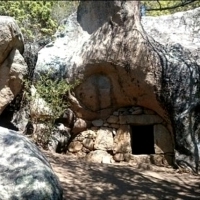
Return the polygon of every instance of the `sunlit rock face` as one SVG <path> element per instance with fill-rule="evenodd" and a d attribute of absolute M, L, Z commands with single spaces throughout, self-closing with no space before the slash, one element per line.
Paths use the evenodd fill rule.
<path fill-rule="evenodd" d="M 32 143 L 26 138 L 17 132 L 4 128 L 0 127 L 0 168 L 1 172 L 0 177 L 0 181 L 1 199 L 5 199 L 9 200 L 14 199 L 28 199 L 32 200 L 37 199 L 62 200 L 62 189 L 59 182 L 50 165 L 46 159 L 36 146 Z"/>
<path fill-rule="evenodd" d="M 200 24 L 200 8 L 195 8 L 197 9 L 186 11 L 188 12 L 179 12 L 172 15 L 166 15 L 158 17 L 154 17 L 148 16 L 142 17 L 142 23 L 144 28 L 146 32 L 150 35 L 157 41 L 162 44 L 174 44 L 178 43 L 185 47 L 190 49 L 192 50 L 199 49 L 200 47 L 200 40 L 199 36 L 200 28 L 199 30 Z"/>
<path fill-rule="evenodd" d="M 23 79 L 27 72 L 27 66 L 22 55 L 24 47 L 23 41 L 23 37 L 19 28 L 16 22 L 13 18 L 5 16 L 1 16 L 0 19 L 0 53 L 1 51 L 0 58 L 0 115 L 2 112 L 9 103 L 15 98 L 17 94 L 21 91 L 23 83 L 22 84 Z"/>

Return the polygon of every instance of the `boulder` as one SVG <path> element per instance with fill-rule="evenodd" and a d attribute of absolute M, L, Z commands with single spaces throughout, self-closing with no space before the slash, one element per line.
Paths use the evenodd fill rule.
<path fill-rule="evenodd" d="M 84 120 L 80 118 L 76 119 L 76 120 L 72 129 L 72 133 L 75 134 L 77 134 L 87 129 L 88 124 L 87 121 Z"/>
<path fill-rule="evenodd" d="M 113 162 L 112 156 L 105 151 L 101 150 L 94 150 L 96 151 L 91 151 L 91 152 L 87 154 L 86 159 L 86 160 L 90 162 L 101 163 L 106 163 L 108 164 Z"/>
<path fill-rule="evenodd" d="M 113 148 L 113 136 L 112 129 L 102 127 L 102 128 L 97 131 L 97 136 L 95 140 L 94 147 L 94 149 L 101 150 L 112 150 Z"/>
<path fill-rule="evenodd" d="M 21 33 L 19 28 L 17 24 L 13 18 L 4 16 L 0 16 L 0 53 L 1 51 L 0 60 L 0 115 L 5 108 L 17 95 L 21 90 L 22 88 L 24 76 L 27 74 L 27 66 L 22 55 L 24 47 L 22 34 Z"/>
<path fill-rule="evenodd" d="M 91 139 L 85 138 L 83 141 L 83 146 L 88 149 L 91 150 L 93 150 L 94 146 L 94 142 L 93 139 Z"/>
<path fill-rule="evenodd" d="M 81 142 L 77 141 L 74 141 L 70 143 L 68 147 L 68 151 L 73 153 L 77 153 L 78 152 L 82 149 L 83 145 Z"/>
<path fill-rule="evenodd" d="M 174 44 L 179 43 L 183 46 L 193 51 L 193 50 L 198 52 L 200 49 L 200 43 L 199 32 L 200 22 L 199 18 L 200 12 L 200 8 L 195 8 L 197 9 L 190 10 L 186 12 L 178 12 L 174 14 L 170 15 L 158 16 L 160 17 L 146 16 L 142 17 L 142 24 L 146 32 L 157 41 L 162 44 L 164 45 L 168 44 Z"/>
<path fill-rule="evenodd" d="M 58 180 L 46 158 L 43 155 L 37 147 L 26 138 L 17 132 L 9 130 L 5 128 L 0 127 L 0 168 L 1 172 L 0 177 L 0 181 L 1 199 L 5 199 L 9 200 L 14 199 L 27 199 L 31 200 L 38 199 L 61 200 L 62 199 L 62 189 Z"/>
<path fill-rule="evenodd" d="M 159 25 L 154 20 L 154 18 L 149 18 L 150 23 L 145 32 L 140 20 L 139 1 L 80 1 L 77 13 L 72 14 L 65 22 L 66 28 L 69 28 L 69 33 L 65 33 L 64 39 L 57 38 L 51 47 L 47 46 L 40 52 L 36 69 L 36 73 L 44 73 L 50 66 L 55 69 L 55 74 L 64 74 L 68 83 L 74 83 L 78 78 L 79 84 L 69 96 L 71 107 L 75 115 L 83 119 L 92 121 L 102 119 L 102 123 L 117 109 L 130 106 L 135 107 L 139 106 L 154 111 L 159 118 L 151 113 L 148 116 L 141 118 L 136 111 L 134 117 L 120 111 L 119 114 L 123 113 L 125 115 L 120 117 L 120 124 L 131 124 L 140 125 L 165 122 L 166 126 L 173 138 L 175 151 L 175 160 L 177 163 L 186 162 L 193 170 L 197 172 L 199 168 L 200 152 L 199 127 L 200 109 L 199 98 L 200 91 L 199 44 L 199 21 L 200 9 L 170 16 L 158 17 Z M 151 36 L 151 30 L 147 36 L 148 29 L 152 30 L 154 25 L 158 27 L 158 35 L 163 30 L 160 41 L 156 37 L 157 31 L 154 31 L 155 41 Z M 176 37 L 172 43 L 170 39 L 161 39 L 167 37 L 172 39 L 171 25 Z M 46 56 L 47 49 L 55 56 Z M 195 40 L 189 45 L 190 37 L 194 36 Z M 195 25 L 190 29 L 190 22 Z M 184 29 L 178 30 L 179 24 Z M 61 51 L 57 51 L 58 46 L 61 47 Z M 165 29 L 169 26 L 169 31 Z M 193 31 L 195 34 L 189 34 Z M 186 38 L 182 33 L 186 34 Z M 46 67 L 43 67 L 45 62 Z"/>

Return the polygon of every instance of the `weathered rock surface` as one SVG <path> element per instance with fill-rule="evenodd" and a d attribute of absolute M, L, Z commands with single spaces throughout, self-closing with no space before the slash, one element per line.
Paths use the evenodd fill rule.
<path fill-rule="evenodd" d="M 200 156 L 199 121 L 200 115 L 199 96 L 200 90 L 199 83 L 200 68 L 198 64 L 199 55 L 190 48 L 188 41 L 184 43 L 184 36 L 174 44 L 175 39 L 168 44 L 169 39 L 163 39 L 165 46 L 157 42 L 146 34 L 140 22 L 138 1 L 81 1 L 76 15 L 72 15 L 66 22 L 66 28 L 69 24 L 70 32 L 63 37 L 63 43 L 69 44 L 68 49 L 62 48 L 64 52 L 55 63 L 55 55 L 51 58 L 46 56 L 47 48 L 52 52 L 55 52 L 62 39 L 57 39 L 51 47 L 47 47 L 42 50 L 39 56 L 39 61 L 36 67 L 36 74 L 47 69 L 42 65 L 51 66 L 55 66 L 55 74 L 64 74 L 68 82 L 74 82 L 77 78 L 81 83 L 75 89 L 74 93 L 70 94 L 71 108 L 79 118 L 92 121 L 99 120 L 104 120 L 108 118 L 115 109 L 131 106 L 139 106 L 153 111 L 149 115 L 147 120 L 155 124 L 153 112 L 161 119 L 158 123 L 165 122 L 165 126 L 173 137 L 175 145 L 175 161 L 178 163 L 185 163 L 191 167 L 194 171 L 198 171 Z M 122 116 L 123 124 L 132 123 L 144 125 L 146 118 L 143 122 L 141 117 L 129 118 L 126 113 Z M 185 18 L 180 14 L 175 15 L 185 20 L 197 25 L 198 22 L 194 22 L 194 16 L 198 16 L 200 12 L 197 8 L 194 15 L 188 11 Z M 166 21 L 162 23 L 160 30 L 168 23 L 174 22 L 170 16 L 168 20 L 165 16 Z M 139 114 L 143 111 L 133 110 L 131 114 Z M 175 28 L 180 23 L 176 22 L 173 27 Z M 82 41 L 78 44 L 74 41 L 78 42 L 81 37 Z M 125 109 L 118 112 L 128 112 Z M 57 65 L 58 61 L 63 63 Z M 171 38 L 171 34 L 166 37 Z M 194 30 L 198 32 L 198 28 Z M 185 28 L 190 27 L 186 25 Z"/>
<path fill-rule="evenodd" d="M 142 17 L 142 23 L 145 30 L 145 31 L 157 41 L 162 44 L 175 44 L 179 43 L 180 44 L 186 48 L 188 48 L 191 50 L 200 50 L 200 40 L 199 36 L 200 30 L 200 8 L 195 8 L 197 9 L 186 11 L 188 12 L 179 12 L 172 15 L 166 15 L 158 17 L 154 17 L 148 16 Z"/>
<path fill-rule="evenodd" d="M 87 155 L 87 158 L 86 156 L 87 161 L 91 162 L 102 163 L 108 163 L 106 164 L 112 163 L 112 159 L 111 155 L 106 152 L 107 151 L 100 150 L 96 150 L 91 152 Z"/>
<path fill-rule="evenodd" d="M 0 168 L 1 172 L 0 177 L 0 185 L 1 195 L 0 199 L 5 199 L 9 200 L 16 199 L 28 199 L 32 200 L 37 199 L 62 200 L 62 189 L 56 176 L 52 170 L 50 165 L 46 159 L 34 144 L 31 143 L 28 139 L 16 132 L 0 127 Z"/>
<path fill-rule="evenodd" d="M 131 144 L 130 131 L 130 127 L 126 125 L 122 125 L 118 130 L 114 138 L 113 152 L 116 153 L 131 153 L 132 149 L 131 151 Z"/>
<path fill-rule="evenodd" d="M 80 151 L 82 149 L 83 145 L 80 141 L 74 141 L 70 143 L 68 147 L 69 152 L 75 153 Z"/>
<path fill-rule="evenodd" d="M 24 77 L 27 73 L 27 66 L 22 56 L 24 46 L 23 42 L 23 38 L 18 26 L 13 18 L 4 16 L 0 16 L 0 53 L 1 51 L 0 60 L 0 115 L 4 109 L 16 96 L 21 90 L 22 86 L 22 82 Z"/>
<path fill-rule="evenodd" d="M 69 141 L 71 137 L 70 130 L 62 124 L 58 124 L 57 127 L 53 128 L 55 129 L 53 130 L 49 140 L 50 140 L 48 144 L 48 148 L 53 152 L 59 153 L 66 152 Z"/>
<path fill-rule="evenodd" d="M 106 128 L 102 128 L 97 131 L 97 136 L 95 141 L 94 148 L 98 150 L 112 150 L 113 142 L 113 136 L 112 129 Z"/>

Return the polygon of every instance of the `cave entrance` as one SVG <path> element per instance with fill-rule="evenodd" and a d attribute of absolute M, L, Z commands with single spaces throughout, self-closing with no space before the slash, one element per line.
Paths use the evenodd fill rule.
<path fill-rule="evenodd" d="M 153 125 L 147 125 L 143 126 L 139 125 L 141 126 L 131 126 L 131 140 L 132 154 L 136 155 L 145 154 L 155 154 L 154 143 L 154 129 Z"/>

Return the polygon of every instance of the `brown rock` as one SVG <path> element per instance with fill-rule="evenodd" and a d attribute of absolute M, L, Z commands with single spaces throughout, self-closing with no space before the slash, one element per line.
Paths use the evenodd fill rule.
<path fill-rule="evenodd" d="M 95 149 L 94 148 L 94 143 L 93 139 L 89 139 L 85 138 L 83 141 L 83 146 L 88 149 L 91 150 Z"/>
<path fill-rule="evenodd" d="M 118 116 L 111 115 L 107 120 L 107 122 L 113 124 L 117 123 L 119 119 Z"/>
<path fill-rule="evenodd" d="M 159 155 L 151 155 L 151 163 L 152 163 L 158 166 L 167 166 L 172 164 L 172 159 L 170 160 L 169 158 L 168 161 L 165 157 L 165 155 L 161 154 Z"/>
<path fill-rule="evenodd" d="M 121 125 L 119 129 L 118 129 L 116 134 L 114 138 L 113 152 L 116 153 L 130 153 L 132 151 L 131 148 L 131 143 L 130 130 L 130 126 L 128 125 Z"/>
<path fill-rule="evenodd" d="M 110 127 L 117 129 L 120 127 L 120 124 L 110 124 Z"/>
<path fill-rule="evenodd" d="M 16 22 L 13 18 L 5 16 L 1 16 L 0 19 L 0 75 L 0 115 L 4 109 L 16 96 L 21 90 L 22 89 L 23 81 L 24 76 L 27 74 L 27 66 L 21 54 L 23 53 L 24 46 L 23 42 L 23 38 L 19 28 Z"/>
<path fill-rule="evenodd" d="M 100 127 L 103 125 L 103 120 L 101 119 L 97 119 L 99 120 L 93 120 L 92 123 L 93 126 Z"/>
<path fill-rule="evenodd" d="M 118 153 L 114 155 L 113 158 L 114 160 L 118 162 L 123 161 L 124 161 L 124 154 L 122 153 Z"/>
<path fill-rule="evenodd" d="M 79 118 L 75 121 L 74 126 L 72 129 L 72 133 L 76 134 L 81 132 L 85 130 L 86 130 L 88 125 L 86 121 L 80 118 Z"/>
<path fill-rule="evenodd" d="M 82 149 L 83 145 L 81 142 L 77 141 L 72 141 L 69 145 L 68 147 L 68 151 L 73 153 L 77 153 L 78 152 Z"/>

